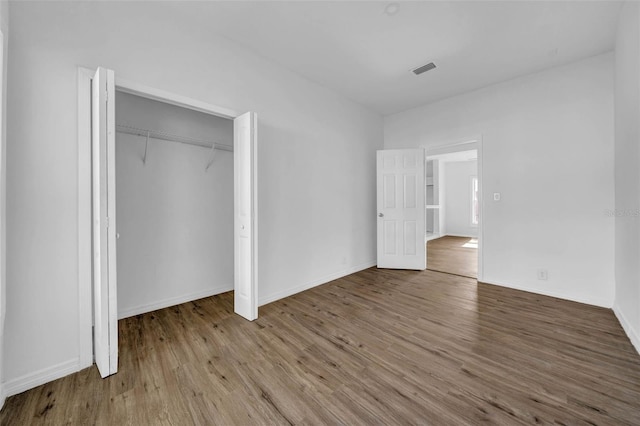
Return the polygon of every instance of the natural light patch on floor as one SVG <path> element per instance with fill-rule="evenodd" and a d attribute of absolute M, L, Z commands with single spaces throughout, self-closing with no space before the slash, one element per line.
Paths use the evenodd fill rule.
<path fill-rule="evenodd" d="M 471 239 L 463 245 L 463 247 L 468 248 L 478 248 L 478 243 L 477 239 L 473 238 L 474 239 Z"/>

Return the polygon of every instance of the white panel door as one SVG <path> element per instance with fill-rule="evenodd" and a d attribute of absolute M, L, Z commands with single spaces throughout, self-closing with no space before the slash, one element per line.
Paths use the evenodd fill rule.
<path fill-rule="evenodd" d="M 93 270 L 94 292 L 94 353 L 97 366 L 103 378 L 117 372 L 118 357 L 116 246 L 115 165 L 115 91 L 113 71 L 98 67 L 92 81 L 92 179 L 93 249 L 94 255 Z"/>
<path fill-rule="evenodd" d="M 377 230 L 377 263 L 379 268 L 407 269 L 422 270 L 426 269 L 425 216 L 425 188 L 424 149 L 405 149 L 403 150 L 383 150 L 377 151 L 377 205 L 378 209 Z"/>
<path fill-rule="evenodd" d="M 258 315 L 257 294 L 257 184 L 257 161 L 256 157 L 257 129 L 257 118 L 255 113 L 247 112 L 234 120 L 234 176 L 235 196 L 234 217 L 234 312 L 251 321 L 257 319 Z"/>

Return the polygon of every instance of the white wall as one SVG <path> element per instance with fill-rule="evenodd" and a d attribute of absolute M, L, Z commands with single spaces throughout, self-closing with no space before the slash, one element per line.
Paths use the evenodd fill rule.
<path fill-rule="evenodd" d="M 211 154 L 211 148 L 161 140 L 150 139 L 144 164 L 145 137 L 118 133 L 116 139 L 117 217 L 118 279 L 118 314 L 122 318 L 227 291 L 233 290 L 233 152 L 217 150 L 211 166 L 206 170 Z M 158 131 L 233 146 L 233 121 L 123 93 L 116 93 L 116 122 L 122 125 Z"/>
<path fill-rule="evenodd" d="M 2 71 L 0 104 L 1 108 L 0 117 L 0 228 L 0 410 L 5 402 L 4 375 L 4 328 L 6 309 L 6 194 L 6 110 L 7 66 L 9 27 L 9 3 L 4 1 L 0 3 L 0 29 L 3 35 L 2 54 L 2 64 L 0 68 Z"/>
<path fill-rule="evenodd" d="M 445 171 L 444 186 L 445 195 L 444 199 L 445 205 L 444 211 L 445 221 L 444 235 L 460 236 L 477 237 L 478 227 L 471 225 L 471 176 L 477 176 L 477 161 L 454 161 L 452 162 L 443 162 Z"/>
<path fill-rule="evenodd" d="M 435 145 L 482 135 L 483 163 L 483 281 L 608 307 L 613 306 L 614 288 L 614 221 L 604 213 L 614 205 L 613 158 L 613 54 L 605 54 L 565 66 L 526 76 L 397 114 L 385 117 L 385 148 L 394 148 Z M 548 281 L 537 280 L 537 268 L 548 268 Z M 502 194 L 501 202 L 492 202 L 494 191 Z"/>
<path fill-rule="evenodd" d="M 610 220 L 615 220 L 615 267 L 616 289 L 614 310 L 636 349 L 640 351 L 640 268 L 638 260 L 640 256 L 640 218 L 638 214 L 640 210 L 640 74 L 640 8 L 637 2 L 626 2 L 621 11 L 617 36 L 615 57 L 616 61 L 615 86 L 615 211 Z"/>
<path fill-rule="evenodd" d="M 383 130 L 380 116 L 318 85 L 312 83 L 215 34 L 215 28 L 194 26 L 175 11 L 183 7 L 209 7 L 203 3 L 163 2 L 13 2 L 10 7 L 12 27 L 9 63 L 7 171 L 7 313 L 5 335 L 5 377 L 13 392 L 78 366 L 79 338 L 78 288 L 91 283 L 78 281 L 77 132 L 77 65 L 94 68 L 100 65 L 114 69 L 118 77 L 242 112 L 252 110 L 258 113 L 259 223 L 259 300 L 262 304 L 375 263 L 375 160 L 375 151 L 382 147 Z"/>

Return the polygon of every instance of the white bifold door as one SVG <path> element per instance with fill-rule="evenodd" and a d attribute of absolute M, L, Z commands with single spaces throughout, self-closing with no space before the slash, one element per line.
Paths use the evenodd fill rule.
<path fill-rule="evenodd" d="M 377 150 L 377 267 L 382 268 L 422 270 L 426 269 L 425 214 L 425 154 L 423 149 L 403 149 L 399 150 Z"/>
<path fill-rule="evenodd" d="M 248 112 L 234 119 L 234 217 L 234 312 L 251 321 L 257 319 L 258 315 L 257 290 L 257 216 L 256 212 L 257 204 L 257 153 L 256 149 L 257 137 L 257 118 L 255 113 Z"/>
<path fill-rule="evenodd" d="M 118 368 L 117 278 L 116 247 L 116 214 L 115 143 L 115 77 L 113 71 L 99 67 L 92 80 L 92 191 L 93 239 L 94 349 L 95 361 L 102 377 L 116 373 Z M 249 112 L 234 119 L 234 182 L 235 218 L 234 245 L 235 249 L 234 290 L 234 311 L 250 321 L 258 317 L 257 290 L 257 161 L 256 157 L 257 131 L 256 113 Z"/>
<path fill-rule="evenodd" d="M 115 155 L 115 88 L 113 71 L 98 67 L 92 81 L 92 179 L 93 249 L 94 259 L 93 263 L 94 301 L 94 349 L 95 361 L 100 373 L 103 378 L 117 372 L 118 364 L 117 294 L 116 256 Z"/>

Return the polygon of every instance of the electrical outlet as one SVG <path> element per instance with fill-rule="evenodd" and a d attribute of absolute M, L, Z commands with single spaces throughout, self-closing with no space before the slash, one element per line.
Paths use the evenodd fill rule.
<path fill-rule="evenodd" d="M 495 193 L 493 193 L 493 200 L 496 201 L 500 201 L 501 197 L 501 193 L 497 192 Z"/>
<path fill-rule="evenodd" d="M 548 280 L 548 273 L 547 269 L 538 269 L 537 274 L 538 281 L 539 280 Z"/>

